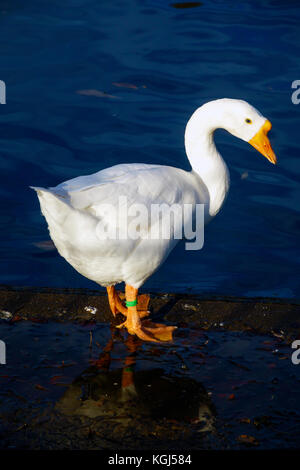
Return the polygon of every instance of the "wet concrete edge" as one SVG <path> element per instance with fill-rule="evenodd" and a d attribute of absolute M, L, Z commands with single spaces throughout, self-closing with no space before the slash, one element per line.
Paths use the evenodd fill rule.
<path fill-rule="evenodd" d="M 178 326 L 200 327 L 206 329 L 227 329 L 233 331 L 248 331 L 258 334 L 270 334 L 281 338 L 288 343 L 299 337 L 300 329 L 300 300 L 293 300 L 260 298 L 208 297 L 197 296 L 190 294 L 163 294 L 151 293 L 150 307 L 152 318 L 167 321 Z M 121 315 L 114 319 L 109 308 L 105 292 L 82 289 L 20 288 L 7 286 L 0 286 L 0 319 L 7 321 L 14 322 L 25 320 L 36 322 L 54 321 L 59 322 L 109 322 L 113 324 L 118 324 L 123 320 Z"/>

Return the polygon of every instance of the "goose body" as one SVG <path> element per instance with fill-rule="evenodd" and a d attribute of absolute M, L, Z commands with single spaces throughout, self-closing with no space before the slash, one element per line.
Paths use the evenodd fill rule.
<path fill-rule="evenodd" d="M 102 212 L 103 205 L 113 205 L 117 210 L 117 223 L 119 229 L 126 226 L 128 219 L 123 217 L 123 204 L 119 204 L 119 199 L 126 198 L 127 206 L 138 203 L 143 205 L 151 212 L 151 204 L 193 204 L 206 204 L 205 219 L 209 221 L 209 194 L 197 173 L 166 166 L 139 164 L 120 164 L 91 175 L 79 177 L 48 189 L 36 188 L 43 214 L 47 221 L 51 237 L 60 254 L 81 274 L 103 286 L 113 285 L 123 281 L 137 288 L 141 286 L 145 281 L 160 265 L 179 241 L 171 236 L 169 239 L 151 239 L 145 238 L 120 240 L 111 238 L 104 240 L 99 237 L 98 224 L 103 223 L 110 228 L 116 221 L 112 214 Z M 148 226 L 141 227 L 141 231 L 149 233 L 151 228 L 149 223 Z"/>
<path fill-rule="evenodd" d="M 91 175 L 77 177 L 50 188 L 34 188 L 38 196 L 42 212 L 47 221 L 51 238 L 59 252 L 76 270 L 84 276 L 107 288 L 113 313 L 122 310 L 120 303 L 112 286 L 123 281 L 130 287 L 125 298 L 137 297 L 137 290 L 157 269 L 164 261 L 170 252 L 179 241 L 175 236 L 176 226 L 171 224 L 169 237 L 154 239 L 150 236 L 151 224 L 166 223 L 164 216 L 159 220 L 140 219 L 139 235 L 133 237 L 105 237 L 98 235 L 104 229 L 110 233 L 123 233 L 135 214 L 130 212 L 130 206 L 140 205 L 151 213 L 151 206 L 164 204 L 168 206 L 175 205 L 180 208 L 188 204 L 192 208 L 191 217 L 194 218 L 197 204 L 204 204 L 204 222 L 206 223 L 219 212 L 225 200 L 229 187 L 229 173 L 225 163 L 215 146 L 213 136 L 215 129 L 221 127 L 253 145 L 275 164 L 275 157 L 266 135 L 271 125 L 257 110 L 244 101 L 224 99 L 210 102 L 197 109 L 188 122 L 185 134 L 185 148 L 193 170 L 187 171 L 169 166 L 133 163 L 129 164 L 121 164 L 105 169 Z M 135 333 L 142 337 L 131 325 L 126 324 L 128 331 Z M 128 306 L 127 313 L 136 306 L 128 305 L 137 300 L 127 300 Z M 155 333 L 147 331 L 152 337 L 155 342 Z"/>

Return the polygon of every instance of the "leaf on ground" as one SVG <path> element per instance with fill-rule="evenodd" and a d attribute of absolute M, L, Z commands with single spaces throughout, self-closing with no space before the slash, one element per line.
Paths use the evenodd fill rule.
<path fill-rule="evenodd" d="M 37 390 L 43 391 L 47 391 L 47 389 L 43 386 L 39 384 L 36 384 L 35 387 Z"/>
<path fill-rule="evenodd" d="M 61 379 L 65 376 L 61 375 L 55 375 L 57 376 L 53 376 L 50 380 L 50 383 L 53 384 L 55 384 L 61 380 L 59 379 Z"/>
<path fill-rule="evenodd" d="M 240 418 L 240 423 L 251 424 L 251 419 L 249 418 L 243 417 L 245 418 Z"/>
<path fill-rule="evenodd" d="M 247 445 L 255 446 L 259 445 L 259 443 L 256 438 L 252 436 L 246 435 L 243 434 L 243 435 L 238 436 L 237 439 L 240 443 Z"/>
<path fill-rule="evenodd" d="M 22 317 L 16 314 L 11 320 L 11 323 L 22 321 Z"/>
<path fill-rule="evenodd" d="M 25 423 L 21 425 L 16 429 L 16 432 L 18 432 L 23 429 L 27 427 L 28 426 L 27 423 Z"/>
<path fill-rule="evenodd" d="M 66 364 L 64 360 L 63 359 L 61 364 L 59 364 L 55 365 L 56 368 L 60 368 L 71 367 L 76 364 L 75 362 L 71 362 Z"/>
<path fill-rule="evenodd" d="M 229 360 L 230 363 L 241 369 L 246 371 L 250 371 L 250 369 L 246 366 L 236 362 L 232 360 Z"/>

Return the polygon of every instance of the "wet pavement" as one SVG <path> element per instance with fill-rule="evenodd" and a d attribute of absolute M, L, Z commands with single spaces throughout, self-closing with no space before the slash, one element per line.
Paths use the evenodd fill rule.
<path fill-rule="evenodd" d="M 52 292 L 16 291 L 7 289 L 0 292 L 1 306 L 0 337 L 6 344 L 6 364 L 0 366 L 0 448 L 5 449 L 245 449 L 272 449 L 299 448 L 300 412 L 299 396 L 300 368 L 291 362 L 291 338 L 296 338 L 299 330 L 295 321 L 299 308 L 296 302 L 293 306 L 281 302 L 274 304 L 274 315 L 269 303 L 258 301 L 251 301 L 184 298 L 170 295 L 154 297 L 152 302 L 154 318 L 179 327 L 172 343 L 164 344 L 145 343 L 115 328 L 121 317 L 111 324 L 104 297 L 81 292 Z M 265 332 L 257 331 L 251 325 L 259 305 L 265 313 Z M 53 319 L 29 306 L 38 305 L 43 295 L 49 296 L 43 304 L 44 311 L 53 312 Z M 107 320 L 99 320 L 99 315 L 108 316 Z M 77 312 L 82 308 L 82 316 Z"/>

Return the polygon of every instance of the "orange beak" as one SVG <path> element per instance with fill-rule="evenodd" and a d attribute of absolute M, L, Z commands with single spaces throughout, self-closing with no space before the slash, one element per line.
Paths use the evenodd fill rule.
<path fill-rule="evenodd" d="M 270 130 L 272 126 L 270 121 L 266 119 L 266 121 L 260 129 L 250 141 L 249 139 L 249 143 L 255 148 L 263 155 L 272 163 L 275 164 L 277 163 L 277 159 L 272 148 L 269 140 L 267 136 L 267 134 Z"/>

